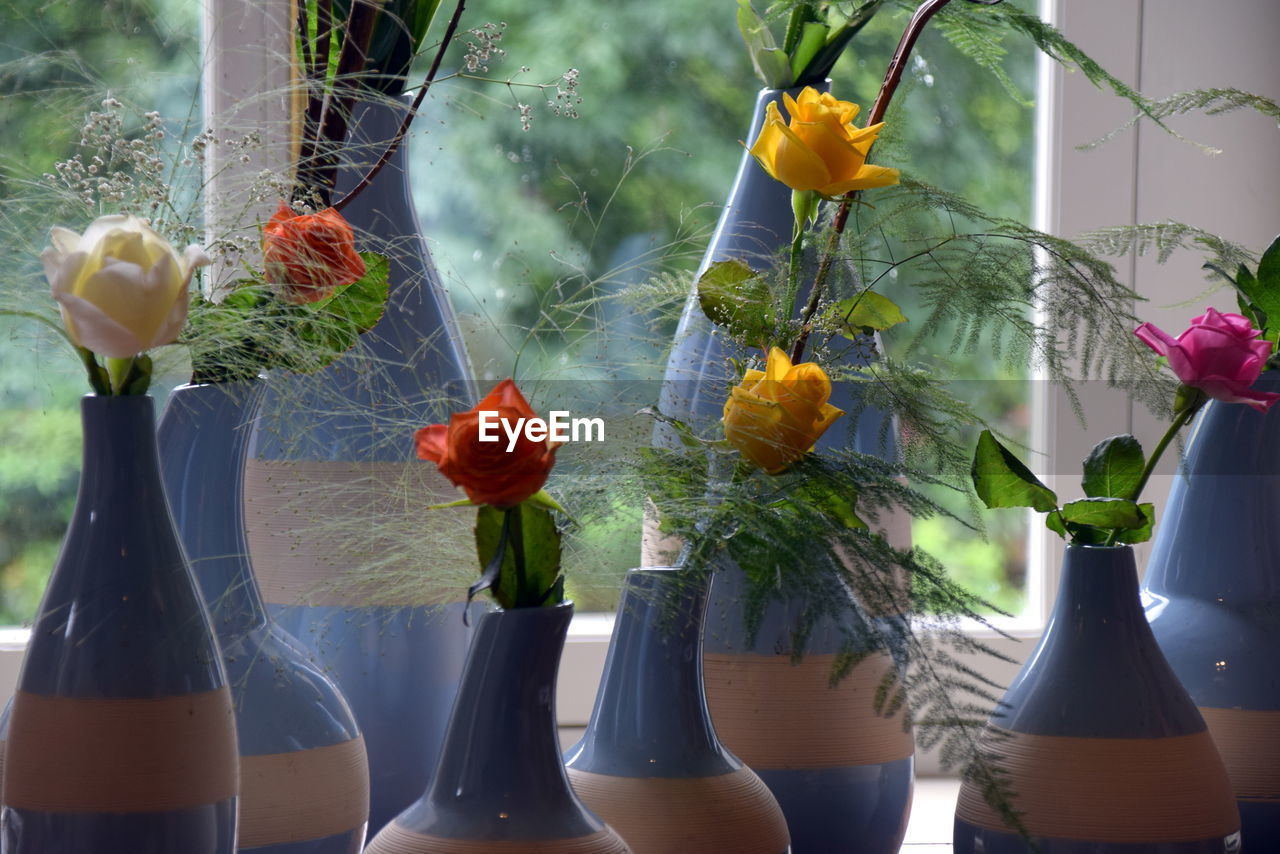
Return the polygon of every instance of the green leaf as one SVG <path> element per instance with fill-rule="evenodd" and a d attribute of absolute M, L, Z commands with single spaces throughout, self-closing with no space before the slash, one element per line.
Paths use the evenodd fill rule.
<path fill-rule="evenodd" d="M 697 284 L 699 301 L 704 314 L 713 322 L 726 328 L 732 334 L 763 346 L 774 330 L 774 313 L 768 284 L 764 277 L 739 260 L 732 259 L 713 263 L 699 279 Z"/>
<path fill-rule="evenodd" d="M 805 22 L 802 27 L 799 39 L 790 62 L 790 67 L 793 79 L 798 78 L 826 43 L 828 35 L 828 29 L 825 24 L 816 22 Z"/>
<path fill-rule="evenodd" d="M 456 508 L 460 507 L 477 506 L 468 498 L 465 497 L 454 501 L 436 504 L 428 505 L 427 509 L 431 510 Z"/>
<path fill-rule="evenodd" d="M 1045 518 L 1046 527 L 1050 530 L 1058 534 L 1065 539 L 1068 535 L 1068 531 L 1062 516 L 1061 511 L 1056 509 L 1047 514 Z"/>
<path fill-rule="evenodd" d="M 1073 525 L 1107 529 L 1138 529 L 1147 524 L 1147 518 L 1134 501 L 1118 498 L 1087 498 L 1066 503 L 1061 509 L 1061 516 L 1069 531 Z"/>
<path fill-rule="evenodd" d="M 567 511 L 548 493 L 544 490 L 540 490 L 525 501 L 545 509 L 552 510 L 567 515 Z"/>
<path fill-rule="evenodd" d="M 1260 260 L 1256 275 L 1259 293 L 1266 293 L 1276 300 L 1280 300 L 1280 236 L 1278 236 L 1263 254 Z"/>
<path fill-rule="evenodd" d="M 1151 538 L 1155 520 L 1155 513 L 1154 504 L 1147 502 L 1138 505 L 1138 509 L 1143 515 L 1145 521 L 1143 525 L 1121 531 L 1117 538 L 1117 542 L 1123 544 L 1135 544 L 1145 542 Z"/>
<path fill-rule="evenodd" d="M 739 0 L 737 21 L 757 76 L 770 88 L 788 88 L 792 82 L 790 66 L 786 53 L 779 49 L 767 24 L 753 8 L 748 0 Z"/>
<path fill-rule="evenodd" d="M 1146 460 L 1140 443 L 1131 435 L 1126 434 L 1110 437 L 1097 444 L 1084 462 L 1083 488 L 1087 496 L 1099 498 L 1130 498 L 1140 482 Z"/>
<path fill-rule="evenodd" d="M 852 339 L 856 338 L 868 329 L 879 331 L 885 330 L 897 324 L 907 322 L 899 307 L 891 300 L 876 292 L 868 290 L 856 297 L 838 301 L 827 310 L 827 318 L 839 328 L 842 335 Z"/>
<path fill-rule="evenodd" d="M 835 521 L 841 526 L 850 529 L 864 529 L 869 526 L 857 514 L 857 493 L 847 488 L 836 488 L 832 483 L 813 478 L 808 478 L 795 485 L 790 496 L 779 500 L 769 506 L 794 513 L 798 516 L 797 525 L 804 528 L 805 520 L 819 514 Z"/>
<path fill-rule="evenodd" d="M 983 430 L 978 441 L 971 473 L 974 485 L 978 495 L 989 508 L 1029 507 L 1042 512 L 1056 510 L 1058 502 L 1055 493 L 1038 480 L 1032 472 L 993 436 L 989 430 Z"/>
<path fill-rule="evenodd" d="M 359 255 L 365 261 L 366 271 L 363 277 L 351 285 L 338 289 L 327 298 L 307 305 L 309 309 L 325 311 L 357 335 L 372 329 L 384 312 L 389 292 L 389 259 L 379 253 L 363 252 Z"/>
<path fill-rule="evenodd" d="M 506 547 L 491 593 L 504 609 L 560 604 L 554 594 L 560 574 L 561 535 L 550 512 L 532 501 L 526 501 L 513 511 L 520 514 L 519 525 L 525 562 L 523 585 L 517 573 L 515 542 Z M 505 510 L 485 505 L 479 508 L 475 532 L 478 558 L 482 567 L 490 565 L 497 555 Z"/>
<path fill-rule="evenodd" d="M 329 364 L 356 345 L 360 335 L 373 327 L 381 317 L 387 301 L 389 263 L 385 257 L 374 253 L 360 253 L 366 264 L 366 273 L 359 281 L 337 290 L 327 298 L 312 303 L 285 306 L 284 310 L 290 314 L 284 328 L 292 333 L 297 343 L 282 349 L 280 354 L 282 365 L 299 372 L 311 372 Z"/>

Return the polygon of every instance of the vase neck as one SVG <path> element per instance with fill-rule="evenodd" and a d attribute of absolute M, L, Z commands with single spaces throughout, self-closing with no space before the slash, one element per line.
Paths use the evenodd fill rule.
<path fill-rule="evenodd" d="M 140 511 L 153 510 L 157 505 L 164 507 L 165 501 L 159 470 L 153 400 L 148 396 L 111 396 L 89 395 L 82 398 L 83 458 L 78 503 L 87 500 L 97 504 L 117 502 L 123 498 L 138 505 Z"/>
<path fill-rule="evenodd" d="M 996 716 L 1000 726 L 1019 732 L 1062 736 L 1131 738 L 1181 735 L 1201 731 L 1204 726 L 1191 701 L 1165 660 L 1140 605 L 1135 559 L 1132 547 L 1067 547 L 1057 601 L 1041 641 L 1011 685 Z"/>
<path fill-rule="evenodd" d="M 1129 619 L 1142 616 L 1134 554 L 1130 547 L 1091 547 L 1069 546 L 1065 552 L 1058 595 L 1051 617 L 1051 622 L 1077 620 L 1084 617 L 1104 623 L 1115 618 Z"/>
<path fill-rule="evenodd" d="M 468 654 L 442 752 L 427 800 L 448 807 L 481 801 L 499 785 L 507 794 L 505 805 L 509 813 L 523 812 L 569 790 L 559 750 L 554 701 L 557 670 L 573 608 L 567 604 L 548 608 L 524 608 L 486 613 L 480 617 Z"/>
<path fill-rule="evenodd" d="M 226 683 L 205 608 L 180 545 L 165 494 L 159 468 L 153 402 L 149 396 L 90 396 L 82 399 L 84 461 L 75 510 L 35 620 L 20 679 L 21 690 L 48 695 L 134 697 L 170 695 L 217 689 Z M 126 648 L 131 655 L 121 668 L 117 653 Z"/>
<path fill-rule="evenodd" d="M 158 435 L 163 475 L 176 526 L 198 583 L 208 605 L 215 630 L 224 643 L 267 625 L 267 615 L 250 560 L 244 525 L 243 500 L 243 477 L 250 417 L 262 393 L 259 382 L 183 386 L 173 392 L 161 420 Z"/>
<path fill-rule="evenodd" d="M 583 740 L 570 756 L 570 766 L 579 770 L 623 776 L 668 777 L 709 776 L 727 773 L 738 767 L 717 740 L 705 700 L 701 637 L 707 597 L 706 579 L 696 579 L 680 569 L 648 568 L 629 571 L 626 578 L 606 662 L 604 678 Z"/>

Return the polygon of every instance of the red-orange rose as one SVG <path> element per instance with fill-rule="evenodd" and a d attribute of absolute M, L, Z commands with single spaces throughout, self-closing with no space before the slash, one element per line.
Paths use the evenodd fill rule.
<path fill-rule="evenodd" d="M 353 229 L 341 214 L 331 207 L 314 214 L 296 216 L 286 203 L 281 201 L 278 209 L 264 228 L 264 265 L 267 281 L 276 288 L 284 300 L 297 304 L 313 302 L 329 297 L 337 288 L 357 282 L 366 273 L 366 265 L 355 249 Z"/>
<path fill-rule="evenodd" d="M 522 424 L 514 447 L 509 448 L 508 429 L 515 430 L 520 419 L 533 419 L 536 415 L 511 378 L 501 382 L 472 410 L 451 415 L 449 425 L 431 425 L 416 431 L 417 456 L 436 463 L 441 473 L 462 489 L 473 503 L 504 507 L 514 506 L 541 490 L 554 464 L 554 445 L 548 441 L 535 442 L 526 437 Z M 491 436 L 496 436 L 498 441 L 480 441 L 480 415 L 482 411 L 498 413 L 489 419 Z M 493 430 L 495 420 L 501 420 L 505 426 Z"/>

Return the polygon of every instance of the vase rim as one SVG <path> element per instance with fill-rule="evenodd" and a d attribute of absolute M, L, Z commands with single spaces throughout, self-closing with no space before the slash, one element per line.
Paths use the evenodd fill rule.
<path fill-rule="evenodd" d="M 80 399 L 83 406 L 143 406 L 142 400 L 153 405 L 155 399 L 151 393 L 119 395 L 113 394 L 104 395 L 90 392 L 82 395 Z"/>
<path fill-rule="evenodd" d="M 1081 543 L 1083 544 L 1070 543 L 1066 543 L 1066 549 L 1077 549 L 1095 551 L 1108 551 L 1133 550 L 1133 544 L 1118 544 L 1110 545 Z"/>
<path fill-rule="evenodd" d="M 795 85 L 779 88 L 764 86 L 759 90 L 758 95 L 762 96 L 777 93 L 800 91 L 808 87 L 821 88 L 817 85 L 810 82 L 805 84 Z M 829 91 L 832 85 L 832 78 L 828 77 L 823 80 L 821 85 Z"/>
<path fill-rule="evenodd" d="M 575 604 L 572 600 L 566 599 L 559 603 L 549 606 L 526 606 L 507 609 L 497 606 L 487 612 L 483 615 L 505 615 L 544 612 L 556 613 L 566 610 L 572 610 Z"/>

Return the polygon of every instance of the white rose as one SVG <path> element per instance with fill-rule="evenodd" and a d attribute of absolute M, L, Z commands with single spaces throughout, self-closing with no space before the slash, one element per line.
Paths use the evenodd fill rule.
<path fill-rule="evenodd" d="M 195 268 L 211 262 L 199 246 L 189 245 L 181 255 L 143 220 L 133 216 L 110 215 L 97 218 L 82 235 L 58 226 L 51 230 L 51 245 L 40 256 L 55 299 L 60 305 L 64 324 L 73 342 L 105 357 L 127 358 L 176 340 L 185 322 L 189 305 L 188 286 Z"/>

